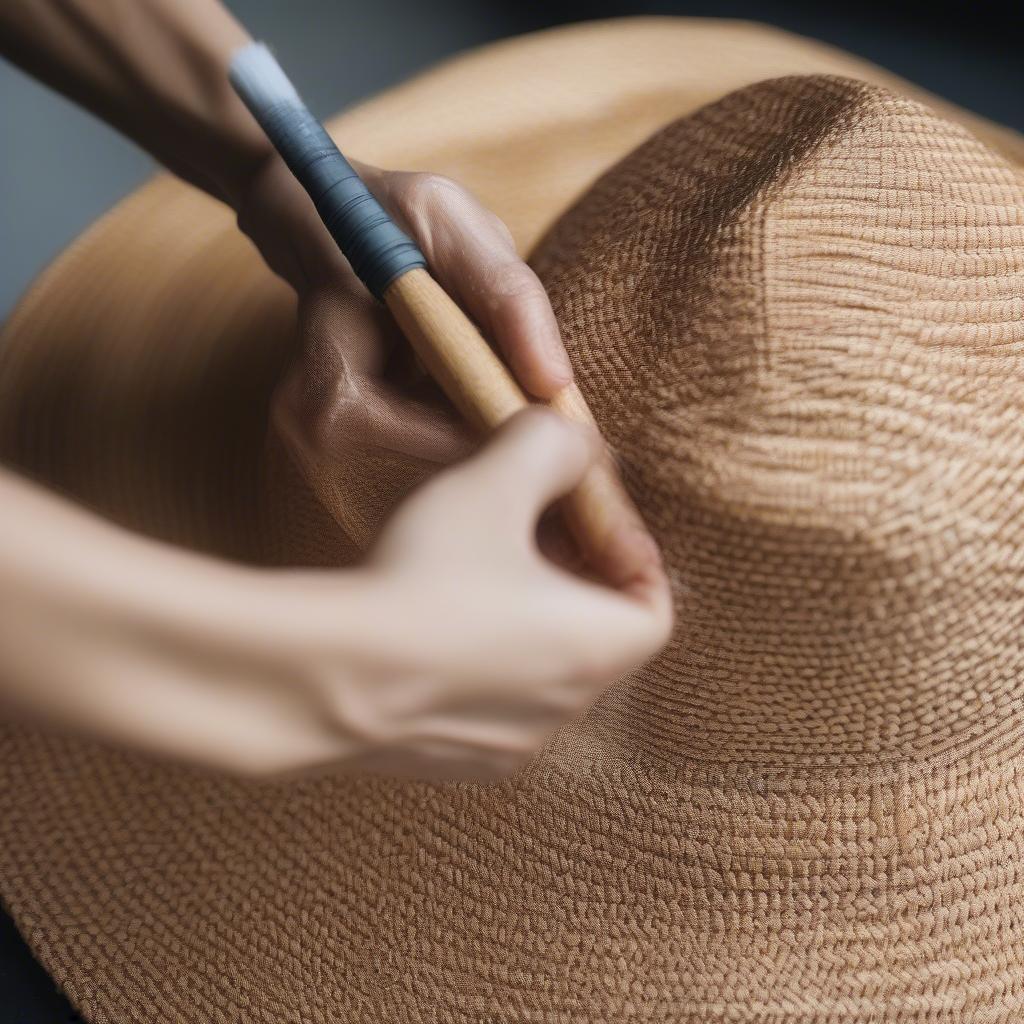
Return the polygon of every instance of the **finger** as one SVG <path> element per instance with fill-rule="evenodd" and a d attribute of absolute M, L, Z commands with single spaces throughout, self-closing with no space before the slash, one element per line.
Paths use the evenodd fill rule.
<path fill-rule="evenodd" d="M 434 274 L 448 293 L 458 300 L 505 357 L 521 385 L 538 398 L 550 398 L 572 381 L 572 371 L 549 299 L 538 277 L 517 254 L 511 234 L 503 223 L 462 186 L 442 176 L 430 174 L 390 175 L 389 193 L 424 252 Z"/>
<path fill-rule="evenodd" d="M 665 571 L 660 551 L 654 539 L 640 523 L 625 522 L 607 540 L 601 554 L 601 574 L 618 589 L 653 607 L 671 606 L 669 583 Z"/>
<path fill-rule="evenodd" d="M 557 498 L 571 490 L 580 480 L 599 452 L 599 441 L 592 433 L 569 422 L 555 412 L 535 407 L 520 412 L 505 424 L 485 447 L 458 471 L 453 483 L 471 488 L 475 497 L 487 506 L 482 512 L 491 519 L 503 519 L 532 530 L 543 510 Z"/>
<path fill-rule="evenodd" d="M 657 652 L 670 637 L 672 625 L 672 608 L 667 591 L 652 592 L 644 597 L 621 594 L 599 584 L 575 581 L 561 593 L 560 610 L 547 615 L 552 631 L 547 643 L 565 659 L 560 675 L 576 682 L 593 692 L 603 688 L 637 667 Z"/>

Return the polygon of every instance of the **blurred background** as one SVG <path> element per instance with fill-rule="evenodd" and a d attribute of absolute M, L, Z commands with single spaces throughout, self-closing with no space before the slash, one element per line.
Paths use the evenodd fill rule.
<path fill-rule="evenodd" d="M 857 4 L 794 0 L 726 0 L 717 3 L 680 0 L 544 0 L 543 4 L 492 0 L 372 0 L 229 0 L 228 4 L 258 37 L 269 39 L 316 114 L 325 117 L 453 53 L 496 39 L 573 21 L 638 14 L 672 14 L 760 20 L 840 46 L 997 121 L 1024 129 L 1024 67 L 1019 32 L 1010 28 L 1022 12 L 1019 0 L 945 6 L 920 0 L 862 0 Z M 108 129 L 7 65 L 0 65 L 0 318 L 4 317 L 33 276 L 83 228 L 153 171 L 151 159 Z"/>
<path fill-rule="evenodd" d="M 737 18 L 762 21 L 845 48 L 993 120 L 1024 130 L 1024 69 L 1019 30 L 1011 30 L 1020 13 L 1020 0 L 944 6 L 931 2 L 864 0 L 857 4 L 823 3 L 819 0 L 738 0 L 716 3 L 679 0 L 547 0 L 536 4 L 496 0 L 376 0 L 229 0 L 229 5 L 257 36 L 270 41 L 314 111 L 324 117 L 459 51 L 503 37 L 574 21 L 640 14 L 665 14 Z M 0 67 L 0 321 L 35 274 L 89 223 L 153 172 L 152 160 L 99 123 L 5 64 Z M 0 1023 L 5 1024 L 51 1024 L 79 1020 L 26 951 L 13 926 L 0 909 Z"/>

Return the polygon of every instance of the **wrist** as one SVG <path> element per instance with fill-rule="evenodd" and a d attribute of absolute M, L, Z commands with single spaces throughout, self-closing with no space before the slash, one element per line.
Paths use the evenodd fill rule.
<path fill-rule="evenodd" d="M 345 261 L 305 191 L 277 153 L 269 148 L 261 160 L 252 164 L 245 175 L 232 184 L 231 204 L 235 210 L 239 227 L 256 246 L 267 265 L 300 293 L 345 271 Z"/>
<path fill-rule="evenodd" d="M 143 22 L 139 53 L 148 51 L 161 57 L 135 73 L 144 102 L 127 101 L 138 123 L 131 133 L 174 171 L 232 206 L 254 170 L 272 154 L 272 146 L 229 82 L 228 69 L 235 53 L 252 40 L 247 31 L 223 5 L 176 0 L 172 5 L 162 0 L 154 6 L 161 18 Z"/>

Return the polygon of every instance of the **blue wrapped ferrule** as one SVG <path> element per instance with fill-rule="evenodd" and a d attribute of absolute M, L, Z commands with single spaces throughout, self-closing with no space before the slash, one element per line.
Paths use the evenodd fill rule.
<path fill-rule="evenodd" d="M 232 82 L 283 160 L 311 198 L 323 222 L 359 278 L 378 300 L 395 279 L 411 269 L 426 267 L 426 261 L 418 246 L 395 223 L 337 147 L 323 126 L 304 105 L 274 61 L 270 71 L 281 76 L 284 86 L 272 81 L 279 91 L 269 102 L 261 84 L 238 79 L 232 68 Z M 263 46 L 255 57 L 265 62 L 274 60 Z"/>

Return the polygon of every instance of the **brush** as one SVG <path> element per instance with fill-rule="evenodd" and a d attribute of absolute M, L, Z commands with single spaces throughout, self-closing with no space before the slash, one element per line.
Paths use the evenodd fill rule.
<path fill-rule="evenodd" d="M 531 403 L 509 371 L 459 306 L 430 275 L 425 258 L 414 241 L 402 232 L 339 150 L 321 123 L 313 116 L 266 45 L 255 42 L 236 52 L 229 71 L 230 82 L 293 174 L 310 196 L 322 220 L 355 272 L 372 294 L 388 307 L 422 364 L 468 421 L 481 432 L 488 432 Z M 568 524 L 587 561 L 616 581 L 615 534 L 624 527 L 639 526 L 640 519 L 615 470 L 607 449 L 563 503 Z M 550 406 L 571 420 L 596 429 L 595 421 L 576 385 L 571 383 L 551 400 Z"/>

